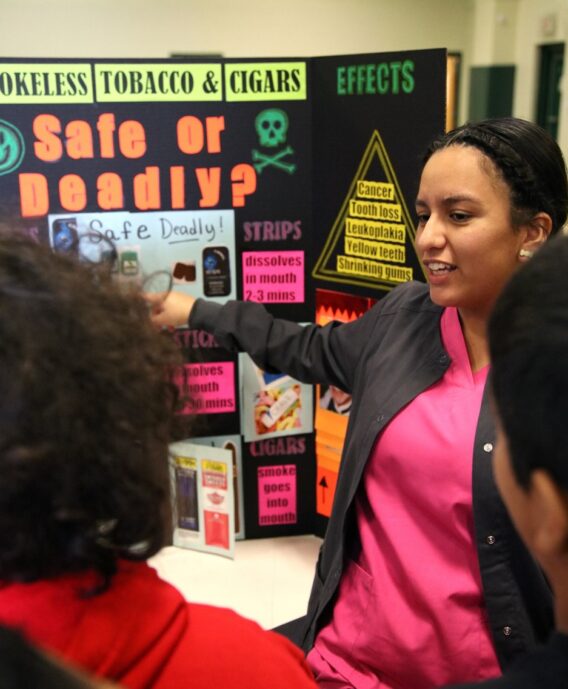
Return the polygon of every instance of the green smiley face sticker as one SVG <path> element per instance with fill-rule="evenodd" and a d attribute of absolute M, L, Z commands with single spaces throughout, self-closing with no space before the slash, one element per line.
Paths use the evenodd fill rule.
<path fill-rule="evenodd" d="M 12 124 L 4 120 L 0 119 L 0 175 L 8 174 L 19 167 L 22 161 L 25 150 L 25 146 L 23 137 L 20 131 Z"/>

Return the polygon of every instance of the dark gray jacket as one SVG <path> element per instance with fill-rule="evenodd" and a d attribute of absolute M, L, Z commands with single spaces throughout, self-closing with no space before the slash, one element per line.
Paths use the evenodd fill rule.
<path fill-rule="evenodd" d="M 213 332 L 221 347 L 246 351 L 261 368 L 285 372 L 303 382 L 332 384 L 352 394 L 353 400 L 332 513 L 317 564 L 307 614 L 294 628 L 293 640 L 307 651 L 312 646 L 316 632 L 326 621 L 343 569 L 345 558 L 359 546 L 354 521 L 354 499 L 375 439 L 398 411 L 444 375 L 450 361 L 441 341 L 439 321 L 443 310 L 430 301 L 428 287 L 421 283 L 408 283 L 396 288 L 359 319 L 348 324 L 330 323 L 324 327 L 306 326 L 273 318 L 260 304 L 231 302 L 222 306 L 198 299 L 190 318 L 190 327 Z M 553 626 L 552 600 L 550 590 L 540 570 L 516 534 L 494 484 L 491 466 L 494 432 L 486 389 L 477 425 L 473 462 L 473 505 L 477 547 L 486 605 L 498 657 L 503 669 L 516 658 L 532 650 L 536 642 L 545 640 Z"/>
<path fill-rule="evenodd" d="M 540 648 L 528 657 L 517 662 L 506 674 L 501 677 L 481 682 L 452 686 L 445 689 L 566 689 L 568 682 L 568 636 L 557 632 L 551 638 L 547 645 Z"/>

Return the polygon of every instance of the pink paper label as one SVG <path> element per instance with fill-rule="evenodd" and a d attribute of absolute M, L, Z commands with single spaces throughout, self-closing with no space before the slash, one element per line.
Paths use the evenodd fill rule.
<path fill-rule="evenodd" d="M 271 526 L 283 524 L 293 524 L 297 522 L 296 492 L 296 464 L 259 467 L 257 471 L 258 481 L 259 526 Z"/>
<path fill-rule="evenodd" d="M 184 400 L 184 406 L 179 414 L 209 414 L 234 412 L 236 408 L 234 378 L 234 362 L 215 362 L 213 363 L 185 364 L 182 371 L 178 374 L 176 380 Z"/>
<path fill-rule="evenodd" d="M 266 303 L 304 303 L 304 251 L 256 251 L 242 253 L 243 293 L 245 300 Z"/>

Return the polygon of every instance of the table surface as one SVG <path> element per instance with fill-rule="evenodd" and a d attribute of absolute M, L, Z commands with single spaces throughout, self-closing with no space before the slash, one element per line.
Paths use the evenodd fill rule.
<path fill-rule="evenodd" d="M 150 564 L 157 570 L 161 577 L 175 586 L 190 601 L 231 608 L 244 616 L 257 621 L 263 628 L 268 629 L 305 614 L 321 538 L 309 535 L 237 541 L 234 560 L 220 556 L 171 546 L 165 548 L 150 560 Z"/>

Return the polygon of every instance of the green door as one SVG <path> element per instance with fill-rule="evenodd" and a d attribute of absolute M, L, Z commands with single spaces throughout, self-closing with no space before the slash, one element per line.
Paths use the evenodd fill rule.
<path fill-rule="evenodd" d="M 560 92 L 559 85 L 563 70 L 564 56 L 564 43 L 544 45 L 540 46 L 540 60 L 537 109 L 537 123 L 544 128 L 556 139 L 558 131 L 558 121 L 560 105 Z"/>

